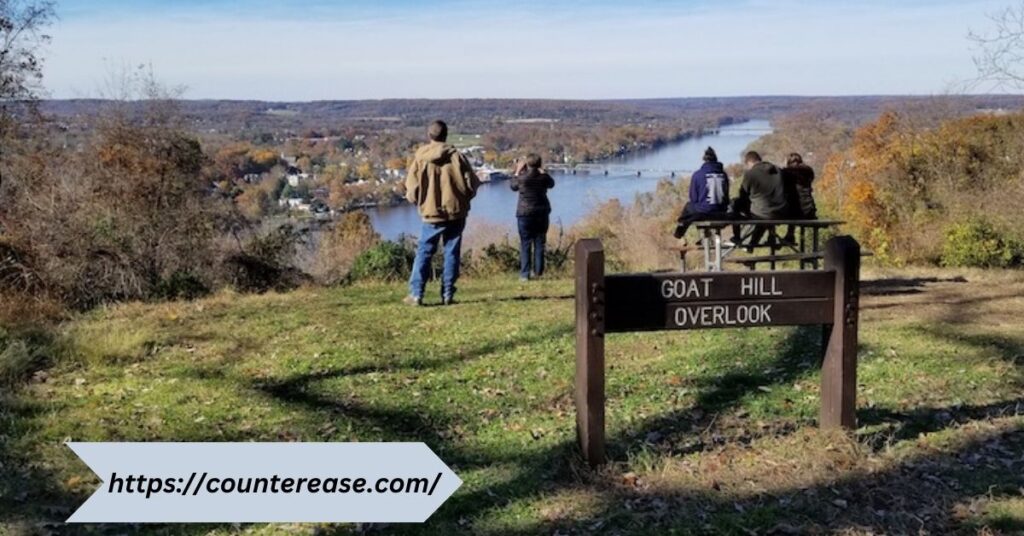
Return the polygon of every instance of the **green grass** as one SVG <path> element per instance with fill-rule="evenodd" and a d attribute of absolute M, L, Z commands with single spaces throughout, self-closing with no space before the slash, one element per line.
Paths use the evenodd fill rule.
<path fill-rule="evenodd" d="M 507 278 L 464 280 L 458 306 L 411 308 L 399 304 L 405 286 L 374 284 L 258 296 L 221 295 L 192 303 L 130 304 L 93 312 L 66 324 L 57 337 L 63 353 L 44 378 L 3 394 L 0 415 L 0 522 L 15 531 L 65 519 L 99 482 L 63 445 L 63 441 L 425 441 L 466 483 L 426 524 L 385 526 L 385 533 L 741 533 L 774 529 L 916 532 L 923 522 L 932 532 L 1003 530 L 1022 525 L 1019 492 L 1024 476 L 1024 333 L 1015 322 L 992 322 L 981 309 L 969 317 L 934 318 L 941 313 L 892 298 L 865 298 L 859 374 L 859 430 L 854 437 L 817 432 L 819 332 L 815 329 L 789 328 L 612 335 L 607 338 L 607 418 L 612 464 L 597 473 L 583 467 L 575 448 L 572 390 L 574 363 L 572 281 L 548 280 L 526 284 Z M 128 532 L 215 533 L 271 533 L 308 530 L 296 525 L 148 526 L 129 527 Z M 346 533 L 355 526 L 319 526 L 319 530 Z M 91 527 L 96 532 L 124 533 L 125 527 Z"/>

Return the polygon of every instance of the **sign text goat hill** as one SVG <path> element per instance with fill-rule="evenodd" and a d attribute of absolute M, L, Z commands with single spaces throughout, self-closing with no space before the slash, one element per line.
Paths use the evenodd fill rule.
<path fill-rule="evenodd" d="M 605 462 L 605 372 L 604 333 L 770 326 L 825 325 L 825 355 L 822 374 L 820 425 L 824 428 L 854 428 L 859 285 L 860 247 L 850 236 L 832 238 L 826 245 L 824 270 L 820 271 L 604 275 L 604 251 L 599 240 L 587 239 L 577 242 L 575 253 L 576 279 L 576 370 L 575 393 L 578 437 L 583 455 L 592 466 Z"/>

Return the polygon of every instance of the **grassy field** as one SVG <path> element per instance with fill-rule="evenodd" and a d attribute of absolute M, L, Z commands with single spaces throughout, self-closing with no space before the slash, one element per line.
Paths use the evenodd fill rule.
<path fill-rule="evenodd" d="M 523 285 L 511 277 L 465 281 L 457 306 L 412 308 L 399 305 L 405 286 L 380 284 L 256 296 L 224 294 L 196 302 L 123 305 L 87 314 L 66 323 L 55 342 L 62 355 L 55 365 L 0 399 L 0 521 L 10 534 L 68 530 L 60 524 L 99 482 L 62 443 L 67 440 L 88 441 L 426 441 L 466 484 L 424 525 L 355 526 L 259 525 L 85 527 L 92 533 L 273 534 L 277 533 L 566 534 L 1021 533 L 1024 523 L 1024 274 L 1005 272 L 902 271 L 866 273 L 862 315 L 858 411 L 861 427 L 853 436 L 817 432 L 819 332 L 815 329 L 754 329 L 608 336 L 608 434 L 613 463 L 597 473 L 582 466 L 574 445 L 572 281 L 555 279 Z"/>

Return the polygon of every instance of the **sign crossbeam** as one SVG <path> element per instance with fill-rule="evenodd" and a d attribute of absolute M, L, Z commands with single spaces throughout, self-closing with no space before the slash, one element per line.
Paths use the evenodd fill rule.
<path fill-rule="evenodd" d="M 611 275 L 605 278 L 605 328 L 608 333 L 675 329 L 703 329 L 781 325 L 803 325 L 832 323 L 835 271 L 814 272 L 723 273 L 694 275 L 664 274 Z"/>

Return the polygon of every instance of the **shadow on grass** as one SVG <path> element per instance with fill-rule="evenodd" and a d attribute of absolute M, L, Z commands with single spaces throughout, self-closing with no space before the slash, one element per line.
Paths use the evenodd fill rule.
<path fill-rule="evenodd" d="M 61 408 L 61 404 L 40 402 L 26 395 L 27 388 L 22 383 L 53 365 L 58 351 L 55 335 L 48 329 L 34 326 L 12 339 L 21 347 L 22 353 L 12 352 L 11 346 L 5 346 L 4 331 L 0 327 L 0 359 L 6 360 L 0 366 L 0 462 L 0 533 L 5 533 L 3 525 L 16 526 L 62 521 L 71 514 L 73 506 L 81 497 L 67 492 L 58 475 L 33 453 L 20 439 L 34 426 L 35 421 Z"/>
<path fill-rule="evenodd" d="M 651 491 L 627 489 L 605 483 L 567 480 L 547 491 L 570 490 L 595 493 L 600 497 L 598 511 L 582 518 L 538 521 L 510 530 L 501 530 L 501 534 L 599 533 L 616 534 L 652 534 L 671 533 L 694 534 L 786 534 L 859 532 L 864 533 L 974 534 L 977 529 L 977 521 L 962 518 L 955 507 L 976 500 L 1019 496 L 1019 487 L 1024 485 L 1024 462 L 1005 453 L 1024 451 L 1024 430 L 1019 428 L 974 438 L 950 453 L 942 452 L 906 459 L 890 468 L 878 472 L 854 471 L 810 485 L 779 485 L 769 492 L 745 491 L 717 492 L 710 488 Z M 473 507 L 488 494 L 479 492 L 455 497 L 423 527 L 402 527 L 393 532 L 433 534 L 445 520 L 458 516 L 465 521 L 488 510 Z M 1021 520 L 999 519 L 1004 526 Z M 536 498 L 531 493 L 515 499 Z M 520 479 L 534 478 L 533 474 L 523 474 Z M 779 475 L 785 483 L 791 476 Z M 511 481 L 503 490 L 513 489 Z"/>
<path fill-rule="evenodd" d="M 471 304 L 490 303 L 544 301 L 559 301 L 574 300 L 576 295 L 520 295 L 501 298 L 491 298 L 464 300 L 458 300 L 457 303 L 462 304 Z"/>
<path fill-rule="evenodd" d="M 458 530 L 466 521 L 519 500 L 587 484 L 589 470 L 583 468 L 574 442 L 564 441 L 547 448 L 502 453 L 482 452 L 450 438 L 441 437 L 437 432 L 457 419 L 457 412 L 444 414 L 413 408 L 406 409 L 374 408 L 357 401 L 340 400 L 311 388 L 313 383 L 335 376 L 328 373 L 297 376 L 283 382 L 255 386 L 258 390 L 278 401 L 319 412 L 326 410 L 359 421 L 362 427 L 380 430 L 383 435 L 393 439 L 426 441 L 448 463 L 462 471 L 512 464 L 518 468 L 515 476 L 482 489 L 456 495 L 447 503 L 435 522 L 445 527 L 429 524 L 425 527 L 389 527 L 387 532 L 445 532 Z M 794 329 L 780 347 L 779 358 L 769 363 L 747 366 L 719 378 L 698 380 L 702 386 L 698 404 L 713 425 L 711 414 L 724 411 L 736 405 L 748 395 L 760 393 L 759 387 L 788 383 L 808 373 L 819 353 L 820 329 L 812 327 Z M 611 454 L 621 460 L 627 451 L 636 445 L 636 438 L 673 429 L 681 431 L 680 423 L 693 423 L 686 410 L 652 418 L 611 438 L 609 442 Z M 486 345 L 470 355 L 484 355 L 504 349 Z M 517 339 L 500 345 L 531 344 L 531 339 Z M 702 444 L 691 447 L 695 451 L 703 450 L 706 446 Z M 462 359 L 450 359 L 445 364 L 457 364 Z M 541 334 L 538 341 L 551 336 Z"/>
<path fill-rule="evenodd" d="M 790 384 L 813 373 L 820 360 L 821 350 L 821 328 L 817 326 L 803 326 L 791 329 L 776 351 L 778 358 L 769 362 L 747 362 L 721 374 L 714 372 L 698 377 L 689 382 L 699 390 L 693 407 L 674 411 L 648 419 L 625 430 L 619 440 L 609 442 L 610 456 L 624 460 L 628 452 L 639 447 L 652 448 L 665 454 L 678 455 L 702 451 L 710 446 L 727 442 L 748 443 L 761 436 L 788 434 L 796 429 L 797 423 L 783 423 L 756 431 L 724 424 L 722 417 L 749 397 L 764 395 L 763 390 Z M 705 359 L 712 362 L 736 362 L 742 349 L 723 347 Z M 706 434 L 694 434 L 702 429 Z"/>
<path fill-rule="evenodd" d="M 968 333 L 948 329 L 948 324 L 944 326 L 918 326 L 914 330 L 923 336 L 947 342 L 952 345 L 966 345 L 984 354 L 989 354 L 993 357 L 1008 364 L 1015 366 L 1018 370 L 1018 378 L 1016 382 L 1019 387 L 1024 388 L 1024 338 L 992 333 Z"/>
<path fill-rule="evenodd" d="M 954 332 L 949 330 L 931 327 L 921 327 L 916 329 L 923 335 L 946 341 L 953 344 L 965 344 L 982 351 L 994 351 L 999 359 L 1018 366 L 1024 366 L 1024 338 L 1008 336 L 999 334 L 972 333 Z"/>
<path fill-rule="evenodd" d="M 501 534 L 574 533 L 661 533 L 668 532 L 761 533 L 818 530 L 829 533 L 846 529 L 890 533 L 928 532 L 943 533 L 962 529 L 951 508 L 957 503 L 984 496 L 1010 496 L 1024 483 L 1024 460 L 1004 454 L 1024 452 L 1024 431 L 1014 430 L 992 437 L 977 438 L 952 454 L 938 454 L 907 460 L 894 468 L 874 473 L 849 472 L 850 476 L 805 487 L 796 486 L 763 493 L 729 494 L 708 489 L 655 492 L 625 490 L 610 484 L 606 477 L 584 468 L 572 439 L 545 447 L 495 453 L 474 448 L 456 438 L 441 436 L 437 431 L 462 418 L 457 407 L 445 412 L 420 407 L 388 408 L 321 392 L 315 386 L 320 381 L 372 372 L 399 372 L 441 369 L 572 333 L 571 326 L 558 326 L 528 337 L 487 342 L 465 353 L 442 359 L 412 359 L 384 365 L 345 367 L 249 385 L 258 393 L 316 416 L 334 414 L 352 419 L 392 440 L 424 441 L 459 471 L 514 465 L 513 475 L 483 487 L 478 485 L 456 494 L 425 525 L 393 525 L 380 528 L 380 532 L 434 534 L 474 532 L 475 521 L 513 503 L 527 503 L 554 494 L 581 490 L 598 496 L 598 511 L 581 519 L 552 518 L 516 524 L 515 530 L 501 530 Z M 776 351 L 775 361 L 738 366 L 720 375 L 698 377 L 695 382 L 699 391 L 694 408 L 658 415 L 609 438 L 610 452 L 620 462 L 639 439 L 671 431 L 673 440 L 652 441 L 667 447 L 681 434 L 691 434 L 694 427 L 714 428 L 716 417 L 751 397 L 763 396 L 761 388 L 790 383 L 813 372 L 820 356 L 818 327 L 794 328 Z M 912 439 L 923 431 L 935 431 L 964 422 L 1004 414 L 1022 403 L 1019 399 L 986 406 L 920 410 L 900 414 L 883 410 L 861 410 L 864 423 L 894 422 L 902 427 L 895 440 Z M 197 535 L 211 529 L 207 526 L 146 527 L 147 530 Z M 6 469 L 25 461 L 4 444 L 0 451 Z M 60 489 L 49 474 L 38 474 L 41 489 Z M 1019 348 L 1017 340 L 1000 342 L 1003 354 L 1014 354 Z M 53 496 L 55 505 L 75 504 L 85 497 Z M 722 362 L 736 362 L 735 350 L 721 349 Z M 685 451 L 698 452 L 715 446 L 694 444 Z M 19 414 L 22 423 L 32 421 L 34 413 Z M 340 526 L 328 529 L 342 534 L 352 528 Z M 951 412 L 953 419 L 937 418 L 942 411 Z M 698 419 L 692 416 L 695 407 L 705 415 Z M 988 339 L 978 339 L 977 344 L 991 344 Z"/>
<path fill-rule="evenodd" d="M 942 313 L 935 318 L 935 322 L 942 323 L 959 323 L 970 313 L 968 308 L 999 302 L 1010 301 L 1020 298 L 1015 293 L 996 296 L 986 296 L 967 298 L 956 296 L 944 296 L 940 295 L 930 299 L 912 303 L 875 303 L 861 306 L 861 310 L 883 310 L 914 307 L 944 306 Z"/>
<path fill-rule="evenodd" d="M 919 408 L 902 412 L 881 408 L 863 408 L 858 411 L 859 423 L 863 426 L 886 425 L 885 429 L 864 436 L 863 441 L 877 449 L 883 448 L 889 444 L 918 437 L 919 435 L 957 426 L 972 421 L 1024 414 L 1024 396 L 1018 398 L 979 405 L 955 405 L 937 408 Z M 967 334 L 934 327 L 919 327 L 914 330 L 926 337 L 945 341 L 951 344 L 965 344 L 979 351 L 990 353 L 995 358 L 1017 367 L 1024 367 L 1024 339 L 994 334 Z M 1024 389 L 1024 381 L 1018 379 L 1015 384 Z M 1019 373 L 1020 378 L 1024 378 L 1024 368 Z"/>
<path fill-rule="evenodd" d="M 955 507 L 977 499 L 995 499 L 1018 496 L 1024 481 L 1024 461 L 1012 454 L 1024 452 L 1024 430 L 1018 428 L 971 439 L 958 449 L 905 459 L 884 471 L 846 471 L 843 476 L 822 475 L 813 485 L 779 485 L 766 492 L 719 491 L 708 488 L 659 491 L 634 490 L 618 486 L 607 477 L 584 469 L 573 444 L 567 441 L 541 451 L 510 456 L 474 458 L 454 447 L 445 456 L 445 460 L 461 469 L 514 462 L 521 468 L 513 477 L 487 487 L 456 494 L 424 525 L 382 526 L 382 531 L 390 534 L 487 533 L 513 534 L 594 533 L 626 534 L 685 533 L 742 534 L 782 534 L 839 532 L 850 530 L 872 533 L 972 533 L 978 527 L 957 515 Z M 518 502 L 530 502 L 562 492 L 596 495 L 599 510 L 583 518 L 538 520 L 490 531 L 474 530 L 474 520 Z M 999 519 L 1001 527 L 1020 520 Z M 798 479 L 788 475 L 779 475 L 782 482 Z M 794 455 L 814 455 L 803 451 Z"/>
<path fill-rule="evenodd" d="M 736 497 L 710 491 L 682 490 L 678 493 L 624 492 L 584 469 L 573 442 L 564 442 L 536 454 L 514 460 L 490 458 L 490 463 L 518 462 L 522 468 L 518 475 L 497 485 L 453 497 L 432 522 L 423 527 L 403 527 L 396 532 L 424 533 L 471 530 L 473 520 L 510 503 L 535 499 L 538 495 L 580 490 L 598 494 L 604 506 L 599 514 L 582 519 L 539 521 L 513 531 L 501 530 L 507 534 L 568 533 L 653 533 L 662 532 L 743 534 L 849 530 L 889 533 L 973 531 L 954 512 L 954 506 L 977 498 L 1013 496 L 1024 482 L 1024 459 L 1013 458 L 1012 452 L 1024 452 L 1024 431 L 1018 429 L 998 435 L 974 440 L 956 452 L 911 459 L 890 470 L 876 473 L 850 472 L 850 476 L 816 485 Z M 779 358 L 769 366 L 745 367 L 704 383 L 697 406 L 708 412 L 727 410 L 762 386 L 787 383 L 808 373 L 816 357 L 817 328 L 795 329 L 780 349 Z M 914 439 L 920 432 L 932 432 L 969 421 L 1004 416 L 1020 410 L 1022 399 L 984 406 L 921 410 L 904 416 L 879 410 L 861 411 L 861 418 L 869 424 L 886 418 L 906 424 L 895 440 Z M 640 437 L 674 427 L 687 420 L 687 410 L 658 416 L 609 439 L 610 452 L 619 458 Z M 690 451 L 706 450 L 709 446 L 698 443 Z M 946 413 L 956 416 L 952 419 L 935 418 Z M 461 453 L 456 450 L 451 453 L 458 462 Z M 923 489 L 935 490 L 925 494 L 919 493 Z"/>
<path fill-rule="evenodd" d="M 337 367 L 326 370 L 294 376 L 285 380 L 277 382 L 272 381 L 257 386 L 260 390 L 282 394 L 293 392 L 302 392 L 310 383 L 331 379 L 374 373 L 418 372 L 445 369 L 476 360 L 488 355 L 508 351 L 520 346 L 526 346 L 571 335 L 574 331 L 573 325 L 560 325 L 537 331 L 528 336 L 518 338 L 493 340 L 467 351 L 455 351 L 451 357 L 437 358 L 421 357 L 399 358 L 389 355 L 374 355 L 374 363 L 361 364 Z"/>
<path fill-rule="evenodd" d="M 652 492 L 622 488 L 608 478 L 585 469 L 573 442 L 566 441 L 537 453 L 514 458 L 477 460 L 476 464 L 516 462 L 522 468 L 515 477 L 483 489 L 455 495 L 425 526 L 387 527 L 386 532 L 418 534 L 473 532 L 473 520 L 517 502 L 535 501 L 543 495 L 582 492 L 598 496 L 599 512 L 580 519 L 550 519 L 493 532 L 503 534 L 644 534 L 665 533 L 758 534 L 834 533 L 849 530 L 871 533 L 975 533 L 977 522 L 961 518 L 954 507 L 976 500 L 1019 496 L 1024 480 L 1024 459 L 1016 455 L 1024 451 L 1024 430 L 1019 426 L 1011 430 L 972 439 L 958 449 L 905 459 L 885 471 L 847 470 L 844 476 L 818 475 L 816 485 L 780 485 L 768 492 L 717 491 L 710 488 Z M 1024 401 L 1016 400 L 988 407 L 962 408 L 957 422 L 1007 415 Z M 609 438 L 612 444 L 621 444 L 633 440 L 626 434 Z M 951 420 L 918 431 L 936 431 L 955 424 Z M 1002 518 L 994 521 L 1003 527 L 1024 521 Z M 647 423 L 660 428 L 668 417 L 664 415 Z M 928 410 L 906 419 L 929 419 Z M 457 449 L 449 454 L 456 463 L 463 455 Z M 781 474 L 781 482 L 805 477 Z M 868 412 L 863 418 L 869 422 L 877 416 Z M 798 456 L 815 455 L 807 451 L 793 453 Z"/>
<path fill-rule="evenodd" d="M 55 473 L 41 463 L 32 451 L 20 448 L 16 439 L 24 432 L 18 428 L 30 426 L 34 420 L 56 409 L 52 406 L 30 400 L 17 398 L 9 394 L 0 395 L 0 476 L 0 533 L 4 532 L 3 527 L 32 526 L 39 528 L 43 524 L 61 523 L 86 496 L 66 492 L 63 484 Z"/>
<path fill-rule="evenodd" d="M 973 421 L 1012 416 L 1024 415 L 1024 396 L 1015 399 L 980 405 L 956 405 L 938 408 L 919 408 L 909 411 L 901 412 L 883 408 L 866 408 L 858 411 L 859 424 L 863 426 L 888 425 L 886 429 L 861 436 L 861 440 L 877 450 L 905 440 L 915 439 L 921 435 L 959 426 Z"/>
<path fill-rule="evenodd" d="M 968 283 L 967 279 L 960 277 L 941 278 L 937 277 L 919 277 L 915 278 L 890 278 L 861 281 L 861 294 L 869 296 L 887 296 L 920 294 L 924 292 L 926 287 L 931 284 L 948 283 Z"/>

